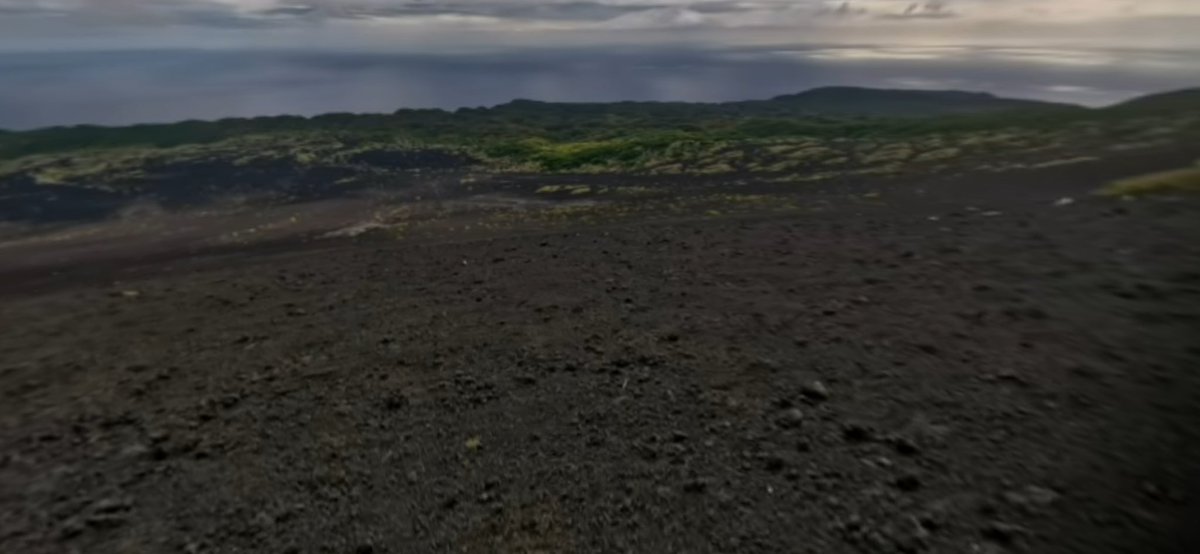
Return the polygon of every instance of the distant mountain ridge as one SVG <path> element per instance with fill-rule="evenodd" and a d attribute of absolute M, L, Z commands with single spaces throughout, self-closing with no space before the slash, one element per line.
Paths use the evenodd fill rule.
<path fill-rule="evenodd" d="M 952 90 L 875 89 L 857 87 L 823 87 L 799 93 L 774 97 L 769 102 L 786 104 L 795 108 L 816 114 L 839 115 L 908 116 L 926 116 L 1024 109 L 1083 109 L 1076 105 L 1035 100 L 1003 98 L 990 93 Z"/>
<path fill-rule="evenodd" d="M 1200 87 L 1146 95 L 1123 102 L 1111 107 L 1110 109 L 1121 110 L 1145 110 L 1150 111 L 1184 109 L 1193 109 L 1200 105 Z"/>
<path fill-rule="evenodd" d="M 46 221 L 115 215 L 142 197 L 168 209 L 260 194 L 299 201 L 382 187 L 399 190 L 426 181 L 472 187 L 476 174 L 597 174 L 659 176 L 757 176 L 778 183 L 820 183 L 843 179 L 896 178 L 960 171 L 1005 172 L 1088 163 L 1117 152 L 1173 152 L 1200 143 L 1200 90 L 1154 95 L 1102 109 L 1000 98 L 990 94 L 953 91 L 891 91 L 840 87 L 820 89 L 763 100 L 701 104 L 676 102 L 558 103 L 519 100 L 488 108 L 403 110 L 390 114 L 328 114 L 312 117 L 285 116 L 118 127 L 80 126 L 0 134 L 0 219 Z M 568 189 L 550 188 L 538 194 L 559 194 Z M 565 194 L 593 194 L 584 187 Z"/>
<path fill-rule="evenodd" d="M 855 87 L 823 87 L 792 94 L 782 95 L 764 100 L 748 100 L 712 103 L 633 101 L 597 103 L 551 102 L 520 99 L 489 108 L 465 108 L 456 111 L 470 113 L 494 111 L 510 113 L 541 114 L 551 113 L 560 115 L 572 112 L 583 114 L 608 113 L 645 115 L 649 113 L 668 115 L 690 113 L 711 116 L 715 115 L 761 117 L 815 116 L 914 117 L 983 113 L 1011 110 L 1081 110 L 1086 108 L 1076 105 L 1035 100 L 1003 98 L 990 93 L 947 90 L 883 89 Z M 408 111 L 399 109 L 398 114 Z"/>
<path fill-rule="evenodd" d="M 491 107 L 462 108 L 452 111 L 437 109 L 402 109 L 392 113 L 359 114 L 331 113 L 314 116 L 271 116 L 114 127 L 83 125 L 0 133 L 0 162 L 25 156 L 91 148 L 158 147 L 212 143 L 249 136 L 300 133 L 341 133 L 359 139 L 366 135 L 414 144 L 474 147 L 503 144 L 501 150 L 528 151 L 529 139 L 562 143 L 622 140 L 735 140 L 791 136 L 836 136 L 924 132 L 990 128 L 1001 126 L 1049 127 L 1089 118 L 1156 116 L 1176 112 L 1200 112 L 1200 88 L 1150 95 L 1107 108 L 1093 109 L 1069 104 L 1000 97 L 990 93 L 947 90 L 897 90 L 848 87 L 825 87 L 768 99 L 708 103 L 630 101 L 607 103 L 563 103 L 519 99 Z"/>
<path fill-rule="evenodd" d="M 520 98 L 489 107 L 465 107 L 454 110 L 402 108 L 390 113 L 369 113 L 357 114 L 333 112 L 311 116 L 280 115 L 245 118 L 227 118 L 211 121 L 189 120 L 172 123 L 135 124 L 124 126 L 80 125 L 51 127 L 20 131 L 0 129 L 0 134 L 9 137 L 73 129 L 112 130 L 135 128 L 161 128 L 183 125 L 231 125 L 237 127 L 253 127 L 256 122 L 271 125 L 287 122 L 284 126 L 294 126 L 302 122 L 316 123 L 353 118 L 362 126 L 363 120 L 386 122 L 393 116 L 422 120 L 460 115 L 517 115 L 526 117 L 560 119 L 575 116 L 660 117 L 666 119 L 705 117 L 754 117 L 775 118 L 798 117 L 934 117 L 952 115 L 988 114 L 1008 111 L 1072 113 L 1118 110 L 1126 111 L 1184 109 L 1200 109 L 1200 87 L 1146 95 L 1104 108 L 1087 108 L 1079 105 L 1038 100 L 1002 97 L 991 93 L 954 90 L 893 89 L 840 86 L 828 86 L 765 99 L 721 102 L 644 101 L 590 102 L 553 102 Z"/>

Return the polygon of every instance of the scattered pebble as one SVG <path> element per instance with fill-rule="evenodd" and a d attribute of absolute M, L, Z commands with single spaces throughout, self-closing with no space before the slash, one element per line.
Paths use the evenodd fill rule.
<path fill-rule="evenodd" d="M 707 479 L 693 479 L 684 484 L 683 488 L 684 492 L 695 494 L 699 494 L 705 492 L 709 484 Z"/>
<path fill-rule="evenodd" d="M 108 497 L 97 501 L 93 506 L 93 510 L 97 513 L 113 513 L 122 511 L 126 511 L 132 508 L 132 501 L 128 499 Z"/>
<path fill-rule="evenodd" d="M 59 537 L 62 539 L 70 539 L 81 535 L 86 529 L 86 524 L 78 518 L 70 518 L 63 523 L 59 530 Z"/>
<path fill-rule="evenodd" d="M 1001 544 L 1012 544 L 1030 533 L 1028 529 L 1021 526 L 998 521 L 990 521 L 980 530 L 983 537 Z"/>
<path fill-rule="evenodd" d="M 920 454 L 920 447 L 913 441 L 905 437 L 897 437 L 892 439 L 891 443 L 897 453 L 907 456 L 915 456 Z"/>
<path fill-rule="evenodd" d="M 536 384 L 537 380 L 534 376 L 527 374 L 522 374 L 514 377 L 514 381 L 521 385 L 530 386 Z"/>
<path fill-rule="evenodd" d="M 906 474 L 896 479 L 893 484 L 898 489 L 905 492 L 912 492 L 920 489 L 922 484 L 919 478 L 913 474 Z"/>
<path fill-rule="evenodd" d="M 1005 501 L 1021 508 L 1027 511 L 1033 511 L 1040 507 L 1048 506 L 1056 502 L 1061 497 L 1058 493 L 1052 490 L 1045 488 L 1031 485 L 1019 490 L 1011 491 L 1006 492 L 1002 495 Z"/>
<path fill-rule="evenodd" d="M 135 459 L 149 456 L 151 449 L 145 445 L 139 444 L 135 444 L 124 448 L 121 452 L 121 456 L 124 458 Z"/>
<path fill-rule="evenodd" d="M 783 457 L 776 455 L 770 455 L 765 458 L 765 468 L 770 472 L 775 473 L 781 471 L 786 465 L 786 461 Z"/>
<path fill-rule="evenodd" d="M 851 423 L 843 426 L 842 432 L 843 438 L 850 442 L 865 442 L 873 439 L 873 430 L 867 426 L 855 423 Z"/>
<path fill-rule="evenodd" d="M 783 411 L 780 416 L 778 422 L 778 426 L 786 428 L 793 428 L 801 426 L 804 420 L 804 415 L 802 411 L 797 408 L 790 408 Z"/>
<path fill-rule="evenodd" d="M 822 401 L 827 400 L 830 395 L 829 391 L 821 381 L 813 381 L 804 385 L 801 390 L 803 395 L 811 400 Z"/>

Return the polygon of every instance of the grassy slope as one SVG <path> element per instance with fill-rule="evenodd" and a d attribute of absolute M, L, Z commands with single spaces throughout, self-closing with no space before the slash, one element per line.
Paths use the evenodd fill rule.
<path fill-rule="evenodd" d="M 133 146 L 165 147 L 212 142 L 252 134 L 308 132 L 335 132 L 359 135 L 397 135 L 414 140 L 449 143 L 500 142 L 536 137 L 556 141 L 602 140 L 617 137 L 658 132 L 681 133 L 720 133 L 723 138 L 783 134 L 810 134 L 856 126 L 854 118 L 904 118 L 952 114 L 982 114 L 1015 109 L 1031 109 L 1043 112 L 1071 112 L 1077 107 L 1031 101 L 1003 99 L 984 94 L 937 91 L 895 91 L 843 88 L 827 88 L 766 100 L 707 104 L 672 102 L 552 103 L 520 100 L 490 108 L 462 109 L 452 112 L 437 110 L 400 110 L 392 114 L 330 114 L 309 118 L 287 116 L 118 127 L 82 126 L 45 129 L 7 135 L 0 142 L 0 158 L 94 148 Z"/>
<path fill-rule="evenodd" d="M 953 161 L 984 164 L 989 156 L 1014 152 L 1014 159 L 995 163 L 1000 167 L 1081 159 L 1091 155 L 1085 146 L 1117 143 L 1134 146 L 1189 133 L 1200 127 L 1200 96 L 1191 91 L 1158 95 L 1099 110 L 950 91 L 895 91 L 829 88 L 767 100 L 711 104 L 628 102 L 605 104 L 546 103 L 522 100 L 490 108 L 457 110 L 405 110 L 379 115 L 330 114 L 316 117 L 270 117 L 113 128 L 93 126 L 48 129 L 0 135 L 0 178 L 26 175 L 45 185 L 142 181 L 158 167 L 174 164 L 218 161 L 236 166 L 279 162 L 297 166 L 365 166 L 355 161 L 364 153 L 390 153 L 432 149 L 468 156 L 484 169 L 563 172 L 720 173 L 740 171 L 804 175 L 805 179 L 851 172 L 891 174 L 912 166 L 928 169 Z"/>

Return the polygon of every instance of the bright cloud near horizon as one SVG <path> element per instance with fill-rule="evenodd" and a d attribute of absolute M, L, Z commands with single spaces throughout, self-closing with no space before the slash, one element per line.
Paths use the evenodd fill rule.
<path fill-rule="evenodd" d="M 384 111 L 400 107 L 452 107 L 494 104 L 518 97 L 563 101 L 656 100 L 708 101 L 765 97 L 825 85 L 845 85 L 964 89 L 1098 105 L 1149 92 L 1200 85 L 1200 0 L 0 0 L 0 129 L 83 122 L 114 123 L 330 111 Z"/>

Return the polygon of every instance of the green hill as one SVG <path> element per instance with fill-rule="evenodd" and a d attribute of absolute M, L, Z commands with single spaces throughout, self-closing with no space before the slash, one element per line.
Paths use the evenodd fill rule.
<path fill-rule="evenodd" d="M 780 96 L 760 104 L 771 104 L 793 112 L 822 115 L 850 115 L 896 117 L 912 117 L 993 112 L 1011 110 L 1081 110 L 1079 106 L 1031 100 L 1001 98 L 989 93 L 942 90 L 897 90 L 848 87 L 825 87 L 791 95 Z"/>
<path fill-rule="evenodd" d="M 1142 96 L 1116 105 L 1109 108 L 1110 110 L 1123 111 L 1131 111 L 1156 112 L 1182 110 L 1193 110 L 1200 109 L 1200 88 L 1186 89 Z"/>
<path fill-rule="evenodd" d="M 294 116 L 243 118 L 115 127 L 87 125 L 49 128 L 0 135 L 0 159 L 81 149 L 125 147 L 163 147 L 210 143 L 250 135 L 305 132 L 334 132 L 402 139 L 426 143 L 476 144 L 515 141 L 538 138 L 555 141 L 605 140 L 657 134 L 696 133 L 708 138 L 734 138 L 805 134 L 820 135 L 882 131 L 889 125 L 905 127 L 941 125 L 940 115 L 991 117 L 999 113 L 1040 117 L 1049 112 L 1062 115 L 1086 111 L 1080 107 L 1036 101 L 1005 99 L 988 94 L 951 91 L 885 90 L 833 87 L 762 100 L 713 103 L 658 102 L 560 103 L 520 100 L 485 108 L 465 108 L 454 111 L 431 109 L 402 109 L 390 114 L 327 114 L 309 118 Z M 881 122 L 878 118 L 896 118 L 908 120 L 892 124 Z M 965 120 L 948 123 L 975 125 Z"/>
<path fill-rule="evenodd" d="M 265 167 L 312 175 L 313 180 L 365 178 L 381 171 L 432 169 L 453 165 L 500 172 L 765 173 L 823 177 L 856 174 L 895 175 L 918 170 L 945 170 L 955 165 L 996 168 L 1090 158 L 1105 147 L 1147 148 L 1171 137 L 1191 136 L 1200 124 L 1200 89 L 1148 96 L 1105 109 L 997 97 L 986 93 L 829 87 L 762 100 L 715 103 L 657 102 L 563 103 L 517 100 L 496 106 L 455 110 L 405 109 L 389 114 L 327 114 L 313 117 L 281 116 L 119 127 L 84 126 L 52 128 L 0 134 L 0 182 L 128 187 L 196 174 L 200 164 L 219 176 L 237 175 L 248 182 L 264 181 L 253 172 Z M 1012 160 L 996 161 L 1006 151 Z"/>

